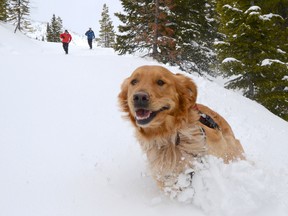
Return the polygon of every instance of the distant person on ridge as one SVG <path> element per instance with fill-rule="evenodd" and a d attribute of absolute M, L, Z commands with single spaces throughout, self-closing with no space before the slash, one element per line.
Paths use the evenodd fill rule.
<path fill-rule="evenodd" d="M 68 49 L 70 41 L 71 43 L 72 37 L 69 33 L 68 30 L 65 30 L 65 32 L 61 34 L 60 35 L 61 41 L 62 39 L 63 48 L 66 54 L 68 54 Z"/>
<path fill-rule="evenodd" d="M 95 37 L 95 35 L 92 29 L 90 27 L 89 29 L 85 34 L 87 37 L 88 43 L 91 50 L 92 48 L 92 42 Z"/>

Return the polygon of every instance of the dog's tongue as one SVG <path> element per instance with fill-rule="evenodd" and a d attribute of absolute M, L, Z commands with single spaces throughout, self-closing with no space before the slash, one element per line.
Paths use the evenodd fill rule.
<path fill-rule="evenodd" d="M 136 111 L 136 117 L 139 121 L 140 120 L 146 119 L 150 117 L 151 111 L 143 109 L 140 109 Z"/>

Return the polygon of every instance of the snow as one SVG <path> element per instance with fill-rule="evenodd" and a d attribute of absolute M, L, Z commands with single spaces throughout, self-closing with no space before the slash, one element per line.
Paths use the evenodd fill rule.
<path fill-rule="evenodd" d="M 288 144 L 288 123 L 269 112 L 262 106 L 234 92 L 226 90 L 220 85 L 195 75 L 190 75 L 198 85 L 199 93 L 198 102 L 206 104 L 224 116 L 233 128 L 236 137 L 240 139 L 247 155 L 247 161 L 241 161 L 226 165 L 219 159 L 206 156 L 198 166 L 191 183 L 186 176 L 179 176 L 179 183 L 187 187 L 179 196 L 173 199 L 160 192 L 146 167 L 146 158 L 142 153 L 134 135 L 132 126 L 122 119 L 117 103 L 117 97 L 122 82 L 136 67 L 146 64 L 159 64 L 151 60 L 129 55 L 120 57 L 110 49 L 104 49 L 96 47 L 92 50 L 88 50 L 88 44 L 75 42 L 70 45 L 69 55 L 65 55 L 60 44 L 32 40 L 19 33 L 13 34 L 13 27 L 0 23 L 0 53 L 1 57 L 0 76 L 0 192 L 0 215 L 11 216 L 38 216 L 151 215 L 187 215 L 202 216 L 206 215 L 233 216 L 243 215 L 280 216 L 288 215 Z M 174 72 L 180 72 L 176 67 L 167 67 Z"/>
<path fill-rule="evenodd" d="M 278 48 L 277 51 L 278 53 L 282 54 L 286 54 L 286 52 Z"/>
<path fill-rule="evenodd" d="M 261 11 L 261 8 L 258 6 L 252 6 L 243 13 L 245 14 L 249 13 L 250 15 L 251 10 L 253 12 L 257 11 Z"/>
<path fill-rule="evenodd" d="M 222 7 L 224 8 L 235 11 L 236 12 L 241 12 L 243 11 L 235 7 L 230 6 L 232 5 L 226 4 Z"/>
<path fill-rule="evenodd" d="M 240 61 L 232 57 L 227 57 L 229 58 L 225 58 L 222 62 L 223 63 L 227 63 L 236 62 L 240 62 Z"/>
<path fill-rule="evenodd" d="M 274 63 L 282 64 L 285 65 L 285 63 L 279 60 L 275 59 L 265 59 L 261 62 L 261 66 L 268 66 L 273 64 Z"/>
<path fill-rule="evenodd" d="M 255 15 L 259 15 L 259 18 L 264 21 L 270 21 L 273 17 L 277 17 L 283 19 L 280 15 L 276 14 L 269 13 L 269 14 L 260 15 L 261 13 L 261 8 L 258 6 L 252 6 L 243 13 L 245 14 L 249 14 L 250 16 Z"/>
<path fill-rule="evenodd" d="M 281 19 L 283 19 L 279 14 L 275 14 L 269 13 L 270 14 L 266 14 L 262 16 L 259 17 L 263 20 L 266 20 L 270 21 L 273 17 L 277 17 Z"/>

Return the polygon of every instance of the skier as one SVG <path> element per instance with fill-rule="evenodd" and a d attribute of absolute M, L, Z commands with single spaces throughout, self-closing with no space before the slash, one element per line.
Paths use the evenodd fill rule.
<path fill-rule="evenodd" d="M 92 48 L 92 42 L 95 37 L 95 35 L 92 29 L 90 27 L 89 29 L 85 34 L 87 37 L 88 43 L 91 50 Z"/>
<path fill-rule="evenodd" d="M 71 43 L 72 37 L 69 33 L 68 30 L 65 30 L 65 32 L 61 34 L 60 35 L 61 41 L 62 39 L 63 48 L 66 54 L 68 54 L 68 49 L 70 41 Z"/>

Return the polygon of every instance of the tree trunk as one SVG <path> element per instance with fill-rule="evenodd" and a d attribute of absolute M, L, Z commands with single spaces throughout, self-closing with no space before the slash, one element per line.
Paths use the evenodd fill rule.
<path fill-rule="evenodd" d="M 153 46 L 153 50 L 152 55 L 155 56 L 156 56 L 158 52 L 157 47 L 158 49 L 158 29 L 159 19 L 158 21 L 159 15 L 159 0 L 155 0 L 154 3 L 155 1 L 155 12 L 154 29 Z"/>
<path fill-rule="evenodd" d="M 14 32 L 15 34 L 18 29 L 20 32 L 21 28 L 21 17 L 22 17 L 19 11 L 18 15 L 16 28 L 15 28 Z"/>

